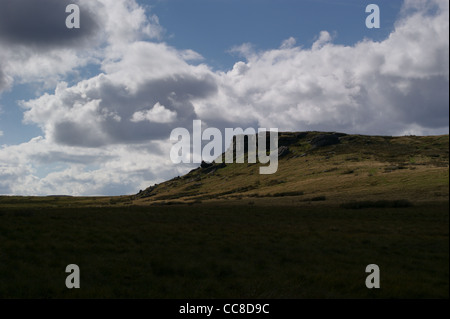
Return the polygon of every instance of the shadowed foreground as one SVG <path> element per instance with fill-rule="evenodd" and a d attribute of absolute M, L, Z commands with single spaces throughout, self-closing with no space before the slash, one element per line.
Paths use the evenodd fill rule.
<path fill-rule="evenodd" d="M 449 298 L 449 233 L 448 202 L 416 204 L 412 207 L 396 208 L 370 208 L 352 209 L 335 206 L 318 205 L 263 207 L 245 204 L 239 206 L 206 204 L 140 207 L 133 206 L 115 207 L 59 207 L 0 205 L 0 298 L 211 298 Z M 68 290 L 65 286 L 65 267 L 73 262 L 81 268 L 81 289 Z M 381 273 L 381 289 L 368 290 L 365 285 L 365 266 L 374 263 L 380 266 Z M 70 199 L 59 199 L 67 204 Z"/>

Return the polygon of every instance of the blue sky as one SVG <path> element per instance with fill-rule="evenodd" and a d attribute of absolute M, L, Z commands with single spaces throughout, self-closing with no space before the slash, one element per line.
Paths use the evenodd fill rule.
<path fill-rule="evenodd" d="M 282 41 L 290 37 L 295 37 L 300 45 L 310 47 L 321 30 L 326 30 L 335 34 L 335 43 L 350 45 L 366 37 L 379 41 L 388 36 L 399 13 L 403 1 L 376 1 L 382 12 L 382 24 L 380 29 L 367 29 L 364 23 L 367 15 L 365 11 L 366 5 L 375 2 L 356 0 L 340 1 L 302 0 L 283 0 L 279 1 L 267 0 L 196 0 L 192 1 L 174 0 L 170 1 L 143 1 L 142 3 L 152 6 L 154 12 L 158 15 L 160 22 L 166 29 L 167 43 L 181 49 L 192 49 L 201 53 L 216 69 L 229 69 L 236 61 L 236 57 L 228 53 L 231 47 L 244 43 L 252 43 L 257 49 L 264 50 L 277 48 Z"/>
<path fill-rule="evenodd" d="M 60 193 L 72 195 L 108 195 L 131 194 L 154 183 L 185 173 L 193 165 L 173 165 L 168 155 L 170 147 L 169 134 L 176 127 L 191 127 L 193 119 L 201 119 L 206 127 L 276 127 L 280 130 L 315 130 L 387 135 L 422 134 L 448 134 L 448 0 L 417 1 L 305 0 L 75 0 L 0 0 L 0 194 L 42 195 Z M 65 28 L 65 5 L 76 2 L 81 10 L 81 28 L 75 31 Z M 365 27 L 366 5 L 376 3 L 381 10 L 381 29 L 369 29 Z"/>

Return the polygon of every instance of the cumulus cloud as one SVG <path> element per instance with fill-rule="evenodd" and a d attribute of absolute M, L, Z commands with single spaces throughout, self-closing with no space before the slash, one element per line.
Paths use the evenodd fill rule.
<path fill-rule="evenodd" d="M 173 111 L 167 110 L 164 106 L 157 102 L 152 109 L 144 111 L 139 111 L 133 114 L 131 121 L 134 122 L 140 122 L 144 121 L 164 123 L 171 123 L 176 119 L 177 113 Z"/>
<path fill-rule="evenodd" d="M 332 38 L 328 31 L 321 31 L 319 36 L 317 40 L 313 43 L 312 48 L 313 51 L 320 49 L 326 44 L 330 42 L 331 42 Z M 283 45 L 281 48 L 283 49 Z"/>
<path fill-rule="evenodd" d="M 189 60 L 202 58 L 194 51 L 179 51 L 164 44 L 141 41 L 114 46 L 101 63 L 104 73 L 70 87 L 61 82 L 53 95 L 47 95 L 21 103 L 26 108 L 25 121 L 39 124 L 49 139 L 61 144 L 95 146 L 164 138 L 173 126 L 186 126 L 196 117 L 212 123 L 231 123 L 277 127 L 282 130 L 342 130 L 361 133 L 398 134 L 412 127 L 422 127 L 424 131 L 448 128 L 448 58 L 448 3 L 440 1 L 419 2 L 407 0 L 403 9 L 404 17 L 397 22 L 395 29 L 386 40 L 379 42 L 365 40 L 352 46 L 333 45 L 331 35 L 326 31 L 321 32 L 310 49 L 297 48 L 295 38 L 284 40 L 279 49 L 256 52 L 248 42 L 231 50 L 246 56 L 246 61 L 237 62 L 231 71 L 213 73 L 205 64 L 191 65 Z M 131 10 L 124 23 L 124 30 L 111 28 L 110 36 L 118 43 L 128 42 L 130 29 L 146 33 L 148 22 L 142 9 L 132 1 Z M 104 23 L 109 29 L 112 18 L 107 18 L 108 23 Z M 124 0 L 116 2 L 123 7 Z"/>
<path fill-rule="evenodd" d="M 283 49 L 288 49 L 294 47 L 296 43 L 296 39 L 292 37 L 289 38 L 283 41 L 280 48 Z"/>
<path fill-rule="evenodd" d="M 231 70 L 215 72 L 210 69 L 200 54 L 190 50 L 178 50 L 157 41 L 164 32 L 156 16 L 151 16 L 133 0 L 79 0 L 90 13 L 105 12 L 95 19 L 94 31 L 60 44 L 52 34 L 40 44 L 44 47 L 37 50 L 20 42 L 20 31 L 8 36 L 0 34 L 0 42 L 11 44 L 0 48 L 0 86 L 0 90 L 10 87 L 14 81 L 51 81 L 55 91 L 20 103 L 24 109 L 24 122 L 39 125 L 44 135 L 27 143 L 0 147 L 0 194 L 52 194 L 91 195 L 132 193 L 149 185 L 186 172 L 190 167 L 174 166 L 170 161 L 170 131 L 176 127 L 191 128 L 193 119 L 201 119 L 206 125 L 218 127 L 275 127 L 281 130 L 314 130 L 391 135 L 448 133 L 449 73 L 449 24 L 448 1 L 429 1 L 407 0 L 393 31 L 385 40 L 377 42 L 367 39 L 353 45 L 337 45 L 328 31 L 321 31 L 310 49 L 297 46 L 294 37 L 283 41 L 279 48 L 259 52 L 249 43 L 234 47 L 231 51 L 244 57 Z M 70 86 L 61 78 L 88 63 L 99 65 L 101 73 Z M 71 43 L 87 41 L 100 39 L 96 46 L 77 49 Z"/>
<path fill-rule="evenodd" d="M 116 195 L 135 193 L 139 190 L 177 175 L 185 168 L 178 167 L 171 165 L 170 158 L 164 154 L 169 151 L 169 143 L 153 142 L 130 146 L 124 145 L 107 147 L 100 149 L 89 149 L 78 147 L 60 146 L 50 142 L 42 137 L 33 139 L 29 142 L 18 145 L 0 147 L 0 193 L 5 194 L 39 195 L 46 194 L 57 194 L 78 195 L 82 194 L 95 195 L 111 194 Z M 50 172 L 41 175 L 49 166 L 53 168 Z"/>
<path fill-rule="evenodd" d="M 0 66 L 0 92 L 9 85 L 8 84 L 6 77 L 1 68 L 1 64 Z"/>
<path fill-rule="evenodd" d="M 23 45 L 37 49 L 47 50 L 55 47 L 78 46 L 83 45 L 85 40 L 90 38 L 99 32 L 99 25 L 95 22 L 99 19 L 95 12 L 87 10 L 87 6 L 84 6 L 85 1 L 63 0 L 42 0 L 38 1 L 30 0 L 2 0 L 0 3 L 2 9 L 0 11 L 0 38 L 2 42 L 11 45 Z M 66 7 L 72 3 L 79 5 L 82 19 L 82 27 L 77 29 L 67 29 L 65 21 L 67 16 Z"/>
<path fill-rule="evenodd" d="M 322 31 L 310 49 L 295 47 L 293 39 L 285 40 L 279 49 L 257 52 L 251 51 L 248 44 L 233 49 L 244 54 L 248 60 L 236 63 L 232 70 L 220 74 L 218 93 L 210 99 L 197 101 L 195 105 L 196 114 L 205 119 L 213 119 L 218 114 L 231 121 L 238 120 L 248 123 L 256 122 L 263 127 L 277 127 L 281 130 L 331 130 L 375 134 L 399 134 L 411 130 L 427 133 L 433 132 L 448 133 L 449 74 L 448 1 L 428 1 L 426 6 L 422 1 L 407 1 L 402 12 L 408 12 L 396 24 L 394 30 L 385 41 L 377 42 L 366 39 L 352 46 L 337 45 L 332 43 L 332 38 L 328 32 Z"/>
<path fill-rule="evenodd" d="M 66 83 L 60 83 L 52 95 L 46 94 L 36 99 L 20 102 L 27 109 L 23 119 L 28 123 L 37 123 L 45 133 L 46 138 L 59 144 L 76 146 L 97 147 L 111 144 L 136 143 L 157 139 L 166 139 L 175 125 L 185 127 L 192 124 L 192 120 L 197 117 L 192 103 L 197 99 L 204 99 L 217 91 L 217 85 L 213 74 L 206 65 L 191 66 L 177 52 L 163 43 L 138 42 L 131 44 L 121 60 L 103 65 L 106 72 L 90 79 L 79 82 L 76 86 L 68 87 Z M 152 109 L 148 111 L 148 105 L 153 105 Z"/>
<path fill-rule="evenodd" d="M 235 46 L 232 47 L 229 51 L 229 53 L 236 54 L 242 56 L 246 58 L 250 58 L 251 56 L 255 54 L 255 49 L 252 43 L 243 43 L 243 44 Z M 289 38 L 288 40 L 284 41 L 283 44 L 287 41 L 288 42 L 289 42 Z"/>
<path fill-rule="evenodd" d="M 103 61 L 108 60 L 112 61 L 120 57 L 120 52 L 126 48 L 128 44 L 140 40 L 159 39 L 164 31 L 160 25 L 157 17 L 153 15 L 146 16 L 146 11 L 133 0 L 37 0 L 0 0 L 0 58 L 8 63 L 0 63 L 0 92 L 11 85 L 13 81 L 20 83 L 40 82 L 45 84 L 45 88 L 53 87 L 64 77 L 89 64 L 99 64 Z M 68 29 L 65 24 L 65 20 L 68 15 L 65 11 L 66 6 L 71 3 L 76 3 L 80 9 L 81 27 L 77 29 Z"/>
<path fill-rule="evenodd" d="M 65 8 L 72 1 L 60 0 L 45 0 L 41 1 L 25 0 L 10 1 L 1 0 L 0 21 L 0 56 L 5 63 L 0 63 L 0 92 L 10 86 L 15 82 L 23 83 L 32 82 L 44 82 L 47 88 L 56 85 L 57 79 L 71 72 L 75 69 L 95 60 L 95 55 L 92 48 L 96 46 L 100 38 L 100 27 L 97 23 L 97 14 L 89 9 L 85 0 L 75 1 L 80 7 L 83 26 L 79 29 L 68 29 L 65 24 L 66 15 Z M 2 85 L 2 72 L 7 81 L 8 85 Z"/>

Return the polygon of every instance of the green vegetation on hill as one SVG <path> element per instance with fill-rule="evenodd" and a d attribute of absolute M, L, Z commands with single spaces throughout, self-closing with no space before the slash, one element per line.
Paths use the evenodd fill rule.
<path fill-rule="evenodd" d="M 291 196 L 297 197 L 300 202 L 320 198 L 336 203 L 341 203 L 357 200 L 398 200 L 421 201 L 448 200 L 449 186 L 449 135 L 424 137 L 412 136 L 397 137 L 349 135 L 338 133 L 303 132 L 301 133 L 279 133 L 279 145 L 283 150 L 284 155 L 280 157 L 278 171 L 272 175 L 259 175 L 259 164 L 216 164 L 193 170 L 188 174 L 148 188 L 136 195 L 134 203 L 143 205 L 150 204 L 198 203 L 199 201 L 249 199 L 256 203 L 265 204 L 270 197 Z M 320 141 L 325 141 L 332 145 L 321 145 Z"/>
<path fill-rule="evenodd" d="M 149 188 L 136 195 L 112 197 L 26 197 L 10 196 L 0 197 L 0 298 L 449 298 L 449 195 L 448 136 L 409 137 L 381 137 L 312 132 L 302 133 L 281 133 L 279 137 L 281 155 L 277 174 L 260 176 L 257 164 L 204 165 L 188 174 Z M 65 287 L 65 266 L 76 263 L 81 269 L 81 288 L 70 290 Z M 381 270 L 381 289 L 367 289 L 365 285 L 365 266 L 376 263 Z"/>

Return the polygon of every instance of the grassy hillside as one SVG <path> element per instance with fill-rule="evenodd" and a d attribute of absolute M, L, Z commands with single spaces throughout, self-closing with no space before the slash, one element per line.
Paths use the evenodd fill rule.
<path fill-rule="evenodd" d="M 204 165 L 186 175 L 149 188 L 131 196 L 107 197 L 0 197 L 0 298 L 379 298 L 449 298 L 449 197 L 448 135 L 423 137 L 381 137 L 309 132 L 305 133 L 281 133 L 279 139 L 281 150 L 278 173 L 271 175 L 259 175 L 259 164 Z M 65 266 L 76 263 L 81 269 L 81 289 L 68 290 L 65 286 Z M 365 266 L 376 263 L 381 270 L 381 289 L 367 289 L 365 285 Z"/>
<path fill-rule="evenodd" d="M 279 133 L 279 144 L 287 154 L 280 157 L 278 171 L 272 175 L 259 175 L 259 164 L 239 164 L 235 163 L 223 165 L 216 164 L 210 167 L 199 168 L 186 175 L 149 188 L 139 193 L 135 198 L 134 204 L 195 203 L 214 200 L 249 200 L 253 203 L 266 204 L 268 199 L 272 204 L 278 197 L 290 197 L 277 202 L 290 205 L 296 202 L 327 201 L 334 203 L 342 203 L 359 200 L 398 200 L 421 201 L 448 200 L 449 192 L 449 135 L 420 137 L 414 136 L 396 137 L 351 135 L 313 132 L 303 133 Z M 336 136 L 333 145 L 315 146 L 314 142 L 328 136 Z"/>

